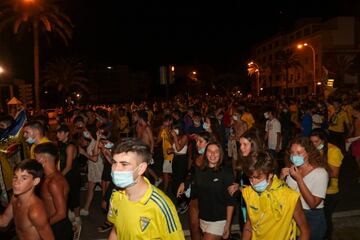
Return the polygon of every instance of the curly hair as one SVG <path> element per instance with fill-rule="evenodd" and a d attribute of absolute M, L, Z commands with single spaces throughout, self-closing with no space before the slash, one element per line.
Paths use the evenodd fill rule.
<path fill-rule="evenodd" d="M 314 167 L 322 167 L 326 169 L 327 169 L 327 163 L 325 159 L 323 158 L 318 150 L 312 143 L 308 137 L 306 137 L 300 136 L 302 137 L 297 137 L 293 139 L 290 143 L 288 152 L 290 153 L 291 150 L 290 149 L 293 144 L 298 144 L 304 148 L 308 156 L 308 158 L 309 164 L 313 166 Z"/>

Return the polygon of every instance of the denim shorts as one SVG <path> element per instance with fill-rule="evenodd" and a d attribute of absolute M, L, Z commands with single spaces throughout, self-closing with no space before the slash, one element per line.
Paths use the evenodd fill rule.
<path fill-rule="evenodd" d="M 325 209 L 322 208 L 318 209 L 304 210 L 306 218 L 310 228 L 310 240 L 319 240 L 324 239 L 326 231 L 326 223 L 324 210 Z"/>

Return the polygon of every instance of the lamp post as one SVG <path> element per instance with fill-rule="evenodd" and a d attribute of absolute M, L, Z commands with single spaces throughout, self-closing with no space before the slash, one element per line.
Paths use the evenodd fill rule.
<path fill-rule="evenodd" d="M 257 79 L 256 86 L 257 95 L 259 98 L 260 92 L 260 68 L 258 64 L 252 61 L 248 63 L 248 69 L 249 75 L 253 75 L 251 74 L 256 73 L 256 81 Z"/>
<path fill-rule="evenodd" d="M 298 49 L 302 49 L 304 47 L 308 47 L 310 48 L 312 52 L 313 68 L 313 95 L 316 96 L 316 67 L 315 50 L 313 46 L 307 43 L 302 43 L 304 44 L 298 44 Z"/>

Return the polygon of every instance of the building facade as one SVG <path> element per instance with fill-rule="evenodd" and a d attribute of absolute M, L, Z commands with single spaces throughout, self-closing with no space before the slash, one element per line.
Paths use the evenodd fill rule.
<path fill-rule="evenodd" d="M 360 22 L 358 17 L 337 17 L 324 21 L 318 18 L 307 19 L 303 19 L 297 22 L 293 30 L 289 32 L 282 32 L 265 40 L 257 45 L 252 49 L 251 58 L 259 66 L 260 74 L 260 87 L 262 95 L 285 94 L 295 96 L 302 95 L 306 95 L 314 93 L 314 84 L 316 87 L 315 92 L 320 92 L 322 88 L 328 79 L 334 79 L 334 86 L 338 87 L 359 85 L 359 71 L 357 66 L 359 57 L 360 47 Z M 288 52 L 286 59 L 280 57 L 283 51 Z M 305 44 L 302 48 L 298 48 L 299 44 Z M 314 66 L 315 68 L 315 79 L 314 76 Z M 254 80 L 254 89 L 256 84 Z M 313 60 L 315 57 L 315 64 Z"/>

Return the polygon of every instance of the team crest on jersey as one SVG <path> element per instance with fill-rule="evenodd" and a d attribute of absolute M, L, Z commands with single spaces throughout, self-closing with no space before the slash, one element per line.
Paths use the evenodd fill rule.
<path fill-rule="evenodd" d="M 151 220 L 149 218 L 145 217 L 140 217 L 140 227 L 142 232 L 146 231 L 145 230 L 148 226 Z"/>

